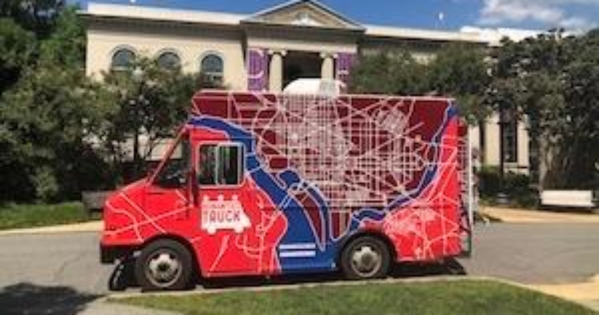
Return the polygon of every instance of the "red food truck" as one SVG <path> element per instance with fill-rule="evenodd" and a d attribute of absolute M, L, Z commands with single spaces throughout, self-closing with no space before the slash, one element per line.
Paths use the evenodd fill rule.
<path fill-rule="evenodd" d="M 186 288 L 196 277 L 265 276 L 340 270 L 351 280 L 384 277 L 392 264 L 399 262 L 434 262 L 460 255 L 469 250 L 471 231 L 469 157 L 465 128 L 461 128 L 455 104 L 451 99 L 361 95 L 276 94 L 243 92 L 201 91 L 193 99 L 193 115 L 181 130 L 159 166 L 151 175 L 112 194 L 105 203 L 101 253 L 102 263 L 134 259 L 134 275 L 143 289 L 173 290 Z"/>

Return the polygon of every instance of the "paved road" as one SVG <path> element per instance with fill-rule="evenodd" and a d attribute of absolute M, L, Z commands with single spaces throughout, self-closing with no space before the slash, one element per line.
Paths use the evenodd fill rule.
<path fill-rule="evenodd" d="M 585 282 L 595 275 L 599 274 L 599 224 L 503 224 L 485 226 L 478 226 L 476 233 L 474 255 L 471 260 L 461 260 L 469 275 L 486 275 L 500 277 L 528 284 L 551 284 L 581 282 Z"/>
<path fill-rule="evenodd" d="M 98 236 L 95 232 L 51 235 L 17 235 L 0 237 L 0 310 L 18 310 L 27 305 L 32 313 L 77 314 L 100 297 L 108 294 L 108 284 L 113 268 L 98 264 Z M 599 273 L 599 224 L 496 224 L 477 227 L 474 258 L 460 261 L 468 274 L 496 276 L 529 284 L 582 282 Z M 413 270 L 402 274 L 413 274 Z"/>

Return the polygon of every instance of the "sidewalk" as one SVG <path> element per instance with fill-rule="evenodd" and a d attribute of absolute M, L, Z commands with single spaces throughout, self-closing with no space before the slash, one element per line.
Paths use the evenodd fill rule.
<path fill-rule="evenodd" d="M 578 223 L 599 224 L 599 215 L 590 213 L 589 214 L 579 213 L 561 213 L 548 211 L 532 210 L 524 210 L 490 207 L 481 207 L 480 212 L 482 214 L 499 220 L 508 223 Z"/>
<path fill-rule="evenodd" d="M 590 279 L 588 283 L 570 284 L 548 285 L 538 285 L 530 286 L 531 289 L 539 291 L 543 293 L 585 305 L 599 312 L 599 275 L 597 275 Z"/>
<path fill-rule="evenodd" d="M 91 304 L 78 314 L 81 315 L 112 315 L 116 314 L 139 315 L 177 315 L 176 313 L 144 308 L 124 305 L 113 303 L 106 302 L 105 300 L 101 300 L 95 302 Z"/>
<path fill-rule="evenodd" d="M 0 236 L 16 235 L 33 234 L 51 234 L 66 233 L 89 232 L 98 232 L 102 230 L 103 222 L 101 221 L 90 221 L 92 222 L 54 226 L 31 228 L 19 229 L 0 231 Z"/>

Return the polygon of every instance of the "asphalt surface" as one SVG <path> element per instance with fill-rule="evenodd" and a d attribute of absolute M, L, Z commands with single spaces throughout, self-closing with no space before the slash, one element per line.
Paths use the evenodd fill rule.
<path fill-rule="evenodd" d="M 98 305 L 97 300 L 109 293 L 108 284 L 114 270 L 114 266 L 103 266 L 98 263 L 98 243 L 99 237 L 97 233 L 71 233 L 67 234 L 51 234 L 0 236 L 0 309 L 2 314 L 79 314 L 85 310 L 85 314 L 122 313 L 116 309 L 103 311 L 89 306 Z M 460 259 L 459 262 L 469 276 L 494 276 L 529 284 L 546 284 L 583 282 L 599 273 L 599 224 L 504 224 L 477 226 L 474 257 L 467 259 Z M 447 268 L 423 268 L 419 266 L 401 267 L 394 275 L 400 277 L 411 277 L 458 273 L 461 266 L 454 264 Z M 329 277 L 309 278 L 283 280 L 287 282 L 311 282 L 328 281 Z M 224 285 L 247 285 L 247 282 L 225 282 Z M 263 283 L 250 281 L 250 285 Z"/>
<path fill-rule="evenodd" d="M 470 260 L 460 260 L 469 275 L 482 275 L 499 277 L 527 284 L 554 284 L 587 282 L 592 277 L 599 274 L 599 224 L 578 224 L 574 223 L 544 224 L 511 224 L 504 223 L 477 227 L 474 242 L 474 253 Z"/>

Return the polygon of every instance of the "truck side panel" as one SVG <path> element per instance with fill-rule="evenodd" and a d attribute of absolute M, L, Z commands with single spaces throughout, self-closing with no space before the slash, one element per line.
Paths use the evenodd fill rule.
<path fill-rule="evenodd" d="M 238 93 L 207 92 L 198 94 L 194 99 L 196 117 L 190 123 L 196 128 L 220 131 L 232 139 L 241 139 L 246 149 L 246 164 L 248 175 L 260 191 L 264 193 L 277 210 L 284 214 L 288 224 L 277 247 L 277 256 L 282 272 L 335 269 L 336 258 L 345 240 L 356 233 L 368 230 L 382 234 L 390 240 L 400 261 L 430 261 L 461 253 L 460 235 L 462 231 L 458 152 L 458 117 L 454 106 L 449 100 L 370 96 L 330 98 L 312 95 L 300 96 Z"/>

